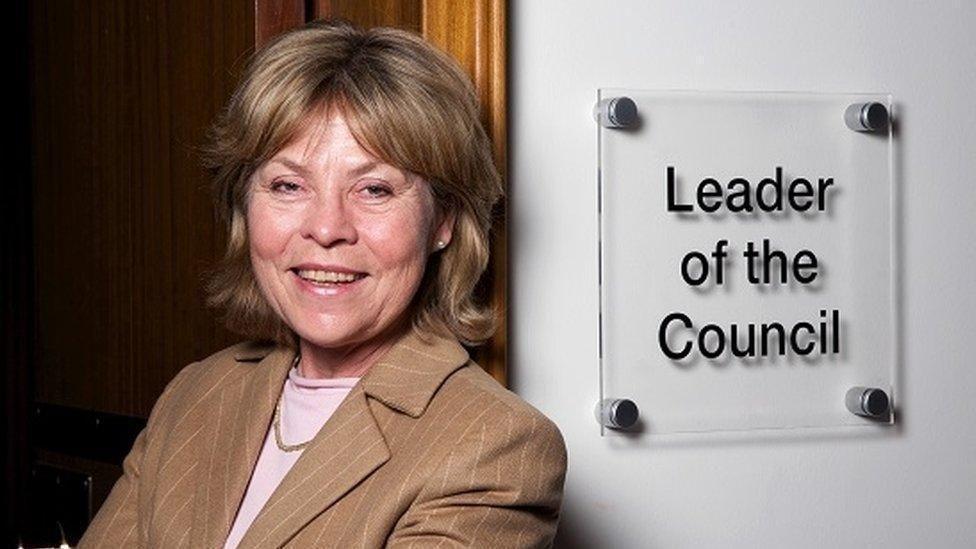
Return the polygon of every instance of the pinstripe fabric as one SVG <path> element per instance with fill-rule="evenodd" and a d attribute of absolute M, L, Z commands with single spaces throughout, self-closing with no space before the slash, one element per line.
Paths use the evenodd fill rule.
<path fill-rule="evenodd" d="M 422 337 L 411 331 L 362 377 L 278 486 L 241 541 L 240 548 L 291 547 L 548 547 L 555 536 L 566 469 L 566 447 L 555 424 L 486 374 L 455 340 Z M 294 355 L 289 349 L 246 342 L 228 348 L 183 369 L 166 388 L 123 465 L 124 472 L 81 541 L 80 547 L 220 547 L 226 538 L 269 427 L 274 407 Z"/>

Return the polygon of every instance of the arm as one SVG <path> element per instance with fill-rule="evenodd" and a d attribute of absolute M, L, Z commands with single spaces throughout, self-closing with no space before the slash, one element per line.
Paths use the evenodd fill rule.
<path fill-rule="evenodd" d="M 550 547 L 556 532 L 566 470 L 566 450 L 562 436 L 554 424 L 542 415 L 519 414 L 509 411 L 506 415 L 472 425 L 449 453 L 396 526 L 388 541 L 388 547 L 504 547 L 525 548 Z"/>
<path fill-rule="evenodd" d="M 147 444 L 154 439 L 154 434 L 174 388 L 178 386 L 188 368 L 182 370 L 166 387 L 154 406 L 146 426 L 137 436 L 129 453 L 123 461 L 123 474 L 118 480 L 79 542 L 78 549 L 93 548 L 106 548 L 139 547 L 140 536 L 139 530 L 141 523 L 138 511 L 138 499 L 142 475 L 144 456 Z"/>

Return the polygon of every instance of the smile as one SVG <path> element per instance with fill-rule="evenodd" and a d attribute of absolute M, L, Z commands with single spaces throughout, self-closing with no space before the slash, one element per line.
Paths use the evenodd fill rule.
<path fill-rule="evenodd" d="M 366 276 L 366 273 L 351 273 L 320 270 L 313 270 L 301 269 L 293 271 L 302 279 L 310 282 L 316 284 L 326 285 L 331 284 L 341 284 L 353 282 Z"/>

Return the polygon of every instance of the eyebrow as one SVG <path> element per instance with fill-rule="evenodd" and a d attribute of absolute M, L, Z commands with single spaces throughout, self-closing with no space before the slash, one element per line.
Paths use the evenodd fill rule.
<path fill-rule="evenodd" d="M 302 164 L 286 157 L 277 157 L 270 160 L 267 165 L 277 163 L 299 172 L 303 173 L 307 172 L 307 168 Z M 355 168 L 351 171 L 351 175 L 358 176 L 366 173 L 377 167 L 387 166 L 393 169 L 393 167 L 380 161 L 375 160 L 371 160 Z"/>

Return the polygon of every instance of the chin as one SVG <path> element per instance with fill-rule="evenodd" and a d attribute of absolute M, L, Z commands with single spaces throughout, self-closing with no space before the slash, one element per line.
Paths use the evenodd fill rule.
<path fill-rule="evenodd" d="M 306 343 L 323 348 L 338 348 L 367 341 L 370 337 L 363 338 L 364 333 L 362 331 L 340 330 L 335 330 L 327 332 L 320 330 L 314 331 L 304 330 L 296 331 L 300 340 Z"/>

